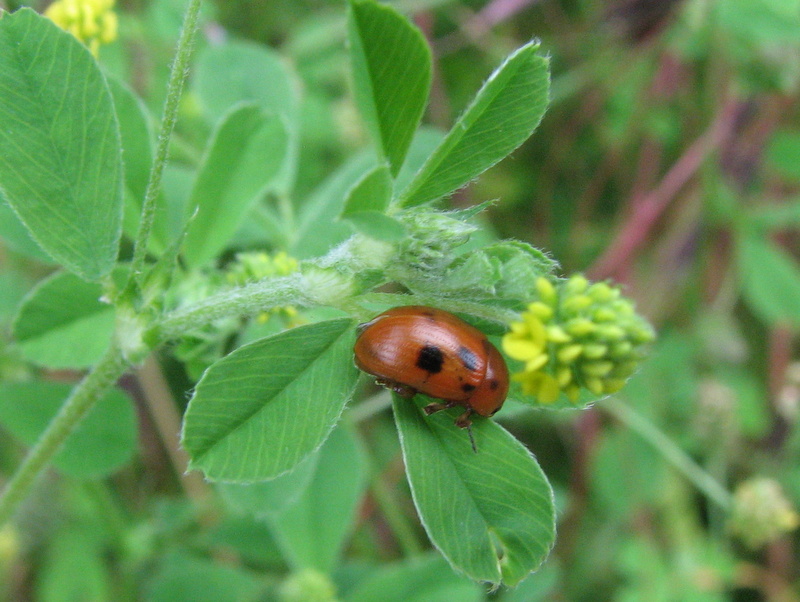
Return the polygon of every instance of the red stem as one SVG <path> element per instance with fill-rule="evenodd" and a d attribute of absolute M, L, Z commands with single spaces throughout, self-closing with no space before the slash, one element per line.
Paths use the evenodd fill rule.
<path fill-rule="evenodd" d="M 740 109 L 739 102 L 729 101 L 724 106 L 713 123 L 684 153 L 666 174 L 657 187 L 636 203 L 629 219 L 606 251 L 588 271 L 590 278 L 599 280 L 613 276 L 625 266 L 647 239 L 658 220 L 675 199 L 682 188 L 697 172 L 708 155 L 722 146 L 724 142 L 730 138 Z"/>

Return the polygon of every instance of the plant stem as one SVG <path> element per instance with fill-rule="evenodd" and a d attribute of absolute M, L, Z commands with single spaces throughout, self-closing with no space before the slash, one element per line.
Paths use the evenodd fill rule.
<path fill-rule="evenodd" d="M 128 364 L 115 344 L 110 349 L 94 368 L 75 388 L 22 463 L 8 482 L 0 498 L 0 526 L 9 520 L 38 476 L 87 413 L 124 372 Z"/>
<path fill-rule="evenodd" d="M 660 453 L 666 461 L 681 473 L 712 501 L 727 511 L 731 505 L 731 494 L 712 476 L 696 463 L 667 436 L 652 423 L 628 405 L 612 397 L 597 405 L 637 433 Z"/>
<path fill-rule="evenodd" d="M 144 267 L 150 235 L 152 230 L 156 209 L 156 204 L 161 187 L 162 176 L 168 157 L 171 137 L 176 121 L 184 83 L 188 73 L 189 60 L 193 49 L 194 35 L 196 31 L 201 0 L 191 0 L 185 16 L 177 47 L 176 55 L 171 70 L 160 133 L 158 140 L 156 155 L 151 169 L 142 209 L 141 219 L 132 257 L 129 285 L 139 279 Z"/>
<path fill-rule="evenodd" d="M 165 342 L 176 338 L 192 329 L 224 317 L 252 315 L 273 307 L 286 305 L 301 306 L 309 305 L 309 301 L 301 289 L 301 275 L 296 273 L 285 277 L 270 279 L 268 283 L 262 282 L 254 282 L 241 287 L 225 291 L 211 296 L 193 305 L 175 310 L 162 318 L 157 326 L 159 342 Z"/>

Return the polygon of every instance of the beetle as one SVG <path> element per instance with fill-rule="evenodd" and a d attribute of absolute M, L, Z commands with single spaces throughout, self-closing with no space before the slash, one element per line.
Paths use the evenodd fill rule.
<path fill-rule="evenodd" d="M 376 377 L 376 382 L 409 399 L 418 392 L 443 401 L 426 405 L 424 410 L 427 415 L 456 406 L 467 408 L 454 422 L 458 427 L 467 429 L 474 449 L 470 418 L 473 413 L 486 417 L 494 415 L 503 405 L 509 388 L 509 375 L 505 361 L 500 353 L 481 331 L 448 312 L 430 307 L 413 305 L 393 308 L 358 326 L 358 334 L 354 348 L 355 364 L 361 370 Z"/>

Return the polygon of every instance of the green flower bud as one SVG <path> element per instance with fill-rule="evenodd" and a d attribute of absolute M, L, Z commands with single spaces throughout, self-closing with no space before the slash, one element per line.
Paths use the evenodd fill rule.
<path fill-rule="evenodd" d="M 280 587 L 278 599 L 282 602 L 336 602 L 337 598 L 335 586 L 328 576 L 313 569 L 305 569 L 289 576 Z"/>
<path fill-rule="evenodd" d="M 336 266 L 323 267 L 311 262 L 301 264 L 302 281 L 301 286 L 305 295 L 316 304 L 336 307 L 350 299 L 355 295 L 358 289 L 356 275 Z"/>
<path fill-rule="evenodd" d="M 454 249 L 467 242 L 471 234 L 477 230 L 476 226 L 443 213 L 424 210 L 402 212 L 394 216 L 405 225 L 408 235 L 400 242 L 399 257 L 401 264 L 426 272 L 442 272 L 452 261 Z"/>

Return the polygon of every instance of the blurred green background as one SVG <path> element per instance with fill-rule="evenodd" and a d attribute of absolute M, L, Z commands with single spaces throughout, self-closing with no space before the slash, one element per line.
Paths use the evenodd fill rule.
<path fill-rule="evenodd" d="M 760 541 L 784 503 L 800 507 L 800 366 L 796 333 L 800 320 L 800 117 L 796 103 L 800 81 L 800 0 L 498 0 L 488 1 L 408 0 L 391 3 L 412 17 L 433 48 L 436 73 L 425 123 L 446 130 L 490 73 L 509 52 L 535 37 L 552 59 L 552 102 L 541 126 L 524 146 L 449 201 L 455 208 L 498 198 L 487 214 L 487 228 L 545 249 L 569 272 L 618 281 L 660 332 L 650 360 L 614 402 L 580 412 L 506 411 L 496 417 L 534 452 L 556 489 L 559 517 L 557 545 L 548 563 L 515 591 L 487 593 L 458 580 L 439 557 L 423 556 L 427 572 L 419 600 L 800 600 L 797 533 Z M 0 590 L 16 600 L 222 600 L 292 598 L 292 579 L 329 586 L 328 576 L 293 572 L 269 524 L 201 503 L 210 485 L 177 473 L 160 438 L 142 375 L 129 384 L 137 396 L 139 450 L 134 462 L 104 481 L 72 481 L 52 474 L 28 503 L 16 526 L 0 533 Z M 296 75 L 302 98 L 302 145 L 296 199 L 299 204 L 367 142 L 349 91 L 343 2 L 315 0 L 221 0 L 205 3 L 197 50 L 232 40 L 248 40 L 274 48 Z M 420 539 L 390 416 L 383 412 L 360 424 L 371 479 L 349 527 L 343 555 L 331 577 L 341 599 L 375 599 L 365 583 L 378 567 L 396 592 L 413 562 L 397 526 L 404 523 Z M 127 82 L 155 116 L 160 115 L 170 60 L 185 5 L 181 0 L 118 0 L 119 38 L 99 52 L 105 70 Z M 30 370 L 9 343 L 8 328 L 18 301 L 49 268 L 5 232 L 0 245 L 0 377 L 11 382 Z M 200 116 L 191 85 L 183 103 L 166 186 L 181 190 L 183 174 L 197 163 L 212 127 Z M 732 492 L 758 483 L 737 537 L 729 515 L 686 477 L 694 469 Z M 178 365 L 165 357 L 164 374 L 179 406 L 192 383 Z M 8 476 L 24 448 L 4 431 L 0 435 L 0 470 Z M 11 11 L 23 3 L 6 0 Z"/>

